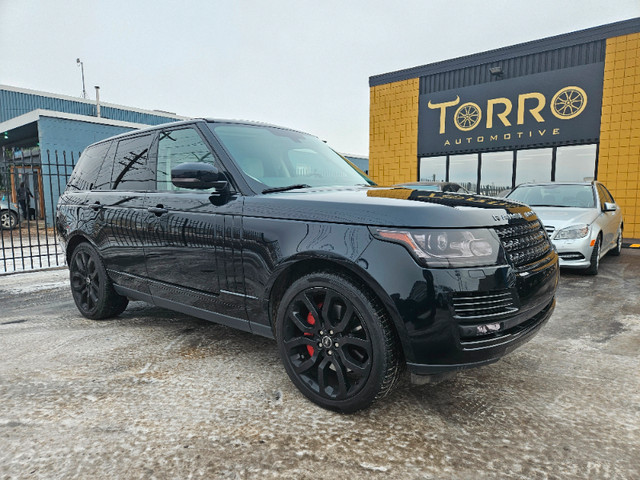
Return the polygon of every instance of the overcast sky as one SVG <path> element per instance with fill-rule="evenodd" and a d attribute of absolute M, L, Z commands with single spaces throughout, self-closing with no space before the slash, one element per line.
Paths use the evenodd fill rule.
<path fill-rule="evenodd" d="M 101 101 L 146 109 L 159 109 L 187 116 L 257 120 L 300 129 L 321 137 L 341 152 L 368 156 L 369 91 L 368 80 L 371 76 L 636 17 L 640 17 L 640 0 L 483 0 L 412 0 L 408 1 L 350 0 L 181 0 L 108 0 L 0 0 L 0 84 L 80 97 L 82 93 L 81 72 L 75 61 L 78 57 L 83 61 L 88 98 L 95 98 L 94 85 L 100 85 Z"/>

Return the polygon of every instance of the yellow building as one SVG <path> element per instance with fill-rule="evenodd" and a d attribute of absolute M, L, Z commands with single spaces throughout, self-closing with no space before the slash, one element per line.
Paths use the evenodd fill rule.
<path fill-rule="evenodd" d="M 419 180 L 445 180 L 458 182 L 479 193 L 495 195 L 520 183 L 536 181 L 579 181 L 597 179 L 605 184 L 624 211 L 624 238 L 640 238 L 640 18 L 629 20 L 459 58 L 370 77 L 370 139 L 369 174 L 375 181 L 384 185 Z"/>

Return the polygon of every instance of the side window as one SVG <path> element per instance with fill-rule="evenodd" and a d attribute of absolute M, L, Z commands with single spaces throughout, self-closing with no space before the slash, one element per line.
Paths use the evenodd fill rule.
<path fill-rule="evenodd" d="M 109 190 L 111 187 L 111 181 L 112 161 L 111 161 L 115 151 L 116 142 L 110 142 L 103 144 L 108 147 L 100 157 L 100 161 L 102 165 L 99 171 L 93 187 L 94 190 Z"/>
<path fill-rule="evenodd" d="M 604 206 L 605 202 L 613 203 L 613 199 L 612 198 L 608 192 L 602 185 L 598 184 L 597 186 L 601 209 L 604 210 Z"/>
<path fill-rule="evenodd" d="M 148 154 L 153 134 L 146 135 L 120 140 L 118 144 L 113 165 L 112 180 L 112 189 L 117 190 L 142 191 L 153 190 L 154 186 L 154 179 L 148 161 Z"/>
<path fill-rule="evenodd" d="M 88 147 L 82 154 L 68 182 L 68 184 L 79 190 L 90 190 L 95 189 L 100 190 L 109 188 L 111 178 L 111 170 L 104 165 L 111 165 L 105 159 L 113 142 L 106 142 Z"/>
<path fill-rule="evenodd" d="M 608 190 L 604 185 L 600 185 L 601 188 L 604 193 L 605 198 L 604 196 L 606 202 L 613 203 L 615 203 L 615 201 L 612 196 Z"/>
<path fill-rule="evenodd" d="M 157 167 L 156 179 L 157 183 L 157 190 L 189 190 L 175 187 L 171 181 L 171 169 L 183 163 L 190 162 L 204 162 L 218 166 L 218 163 L 209 148 L 204 142 L 196 130 L 192 128 L 186 128 L 177 130 L 161 132 L 158 144 Z"/>

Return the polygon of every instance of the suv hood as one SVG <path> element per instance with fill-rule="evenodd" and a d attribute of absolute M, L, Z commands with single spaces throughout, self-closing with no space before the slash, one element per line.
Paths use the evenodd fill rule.
<path fill-rule="evenodd" d="M 292 191 L 253 196 L 245 199 L 244 214 L 250 216 L 306 221 L 355 224 L 377 226 L 412 227 L 491 227 L 526 220 L 536 220 L 536 216 L 527 206 L 500 198 L 495 198 L 476 195 L 423 191 L 406 188 L 341 187 L 300 189 Z"/>
<path fill-rule="evenodd" d="M 532 207 L 542 222 L 547 227 L 552 227 L 557 230 L 573 225 L 581 224 L 585 224 L 589 225 L 595 221 L 600 214 L 599 210 L 595 208 L 553 207 Z"/>

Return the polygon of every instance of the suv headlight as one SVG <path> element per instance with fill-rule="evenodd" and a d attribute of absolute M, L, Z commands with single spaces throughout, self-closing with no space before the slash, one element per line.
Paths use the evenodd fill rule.
<path fill-rule="evenodd" d="M 487 266 L 496 264 L 501 251 L 499 238 L 493 230 L 479 228 L 475 229 L 403 229 L 371 228 L 372 233 L 378 239 L 402 244 L 411 252 L 418 261 L 430 267 L 464 267 Z"/>
<path fill-rule="evenodd" d="M 568 227 L 562 229 L 558 231 L 554 237 L 554 239 L 558 240 L 573 239 L 577 239 L 586 237 L 589 233 L 589 225 L 583 224 L 575 225 Z"/>

